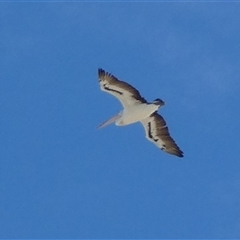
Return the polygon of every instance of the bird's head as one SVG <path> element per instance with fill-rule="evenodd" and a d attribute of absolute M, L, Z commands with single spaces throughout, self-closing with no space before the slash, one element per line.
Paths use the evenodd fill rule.
<path fill-rule="evenodd" d="M 158 98 L 156 99 L 155 99 L 152 103 L 160 107 L 165 105 L 165 102 L 162 100 Z"/>

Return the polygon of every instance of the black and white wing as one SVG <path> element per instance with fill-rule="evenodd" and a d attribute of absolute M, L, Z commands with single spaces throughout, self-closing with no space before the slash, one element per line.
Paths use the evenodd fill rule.
<path fill-rule="evenodd" d="M 155 144 L 162 150 L 170 154 L 175 155 L 179 157 L 183 157 L 183 153 L 172 138 L 169 133 L 169 131 L 165 121 L 162 116 L 161 116 L 156 112 L 152 114 L 147 118 L 141 121 L 144 127 L 146 135 L 146 138 Z"/>
<path fill-rule="evenodd" d="M 123 106 L 125 108 L 132 105 L 140 103 L 147 103 L 147 101 L 140 95 L 139 91 L 129 84 L 123 81 L 118 80 L 116 77 L 100 68 L 98 70 L 98 74 L 100 86 L 101 90 L 102 90 L 111 94 L 117 98 L 119 99 Z"/>

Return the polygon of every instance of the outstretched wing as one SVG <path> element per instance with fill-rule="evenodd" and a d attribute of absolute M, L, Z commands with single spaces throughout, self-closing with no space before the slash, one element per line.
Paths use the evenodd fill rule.
<path fill-rule="evenodd" d="M 116 77 L 100 68 L 99 67 L 98 72 L 99 81 L 101 89 L 102 90 L 111 94 L 117 98 L 119 99 L 125 109 L 128 106 L 133 105 L 139 103 L 145 103 L 147 102 L 140 94 L 138 90 L 137 90 L 129 84 L 123 81 L 118 80 Z"/>
<path fill-rule="evenodd" d="M 170 154 L 175 155 L 179 157 L 183 157 L 183 153 L 172 138 L 169 133 L 169 131 L 165 121 L 162 116 L 161 116 L 156 112 L 152 114 L 147 118 L 141 121 L 144 127 L 146 135 L 146 138 L 155 144 L 162 150 Z"/>

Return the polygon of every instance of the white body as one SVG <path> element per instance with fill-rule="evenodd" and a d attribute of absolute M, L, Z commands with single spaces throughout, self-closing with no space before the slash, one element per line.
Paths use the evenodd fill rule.
<path fill-rule="evenodd" d="M 143 104 L 135 104 L 131 106 L 129 106 L 122 111 L 120 117 L 116 120 L 115 124 L 118 126 L 122 126 L 134 123 L 142 120 L 146 118 L 152 114 L 154 112 L 158 110 L 159 106 L 152 104 L 145 103 Z"/>

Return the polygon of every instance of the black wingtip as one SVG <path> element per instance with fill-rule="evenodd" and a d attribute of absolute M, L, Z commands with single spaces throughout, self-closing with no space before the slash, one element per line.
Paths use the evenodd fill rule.
<path fill-rule="evenodd" d="M 98 68 L 98 73 L 99 75 L 105 73 L 105 72 L 102 68 Z"/>
<path fill-rule="evenodd" d="M 99 81 L 102 77 L 103 79 L 105 75 L 107 75 L 109 74 L 102 69 L 103 68 L 98 68 L 98 73 Z"/>
<path fill-rule="evenodd" d="M 176 153 L 178 154 L 174 154 L 177 156 L 181 158 L 185 157 L 184 156 L 183 154 L 185 154 L 181 151 L 179 152 Z"/>

